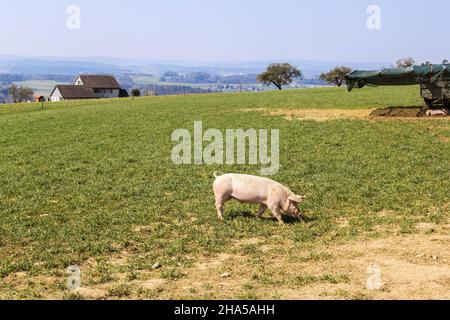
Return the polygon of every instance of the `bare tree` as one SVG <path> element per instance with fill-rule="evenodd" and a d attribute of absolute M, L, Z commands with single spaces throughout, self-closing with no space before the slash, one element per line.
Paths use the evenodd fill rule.
<path fill-rule="evenodd" d="M 19 87 L 15 85 L 12 85 L 8 90 L 9 95 L 15 103 L 19 103 L 24 101 L 33 99 L 34 92 L 31 88 L 23 87 Z"/>
<path fill-rule="evenodd" d="M 342 67 L 337 67 L 333 69 L 326 73 L 322 73 L 320 76 L 320 79 L 330 83 L 332 83 L 338 86 L 339 88 L 345 81 L 345 76 L 352 71 L 352 69 L 348 67 L 340 66 Z"/>
<path fill-rule="evenodd" d="M 406 57 L 408 58 L 404 58 L 397 61 L 396 64 L 398 68 L 407 68 L 412 66 L 416 63 L 415 60 L 411 57 Z"/>
<path fill-rule="evenodd" d="M 264 84 L 269 85 L 273 84 L 280 90 L 282 90 L 282 87 L 293 82 L 294 79 L 298 78 L 302 78 L 302 72 L 288 63 L 275 63 L 277 64 L 272 64 L 268 67 L 266 71 L 261 74 L 257 76 L 257 81 Z"/>

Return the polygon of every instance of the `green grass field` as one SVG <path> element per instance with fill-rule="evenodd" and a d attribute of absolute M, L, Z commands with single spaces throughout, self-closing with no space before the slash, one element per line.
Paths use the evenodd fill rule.
<path fill-rule="evenodd" d="M 270 254 L 260 250 L 260 245 L 290 244 L 285 254 L 295 260 L 297 252 L 311 252 L 303 262 L 325 260 L 331 257 L 315 252 L 322 246 L 361 239 L 414 234 L 417 223 L 431 223 L 438 226 L 448 223 L 450 195 L 450 122 L 446 119 L 394 120 L 337 119 L 326 121 L 288 121 L 282 116 L 271 116 L 256 110 L 339 109 L 365 109 L 421 105 L 417 87 L 360 89 L 348 94 L 345 89 L 329 88 L 277 92 L 156 97 L 134 99 L 55 103 L 47 103 L 42 111 L 40 103 L 0 107 L 0 280 L 0 298 L 88 298 L 82 293 L 70 293 L 65 287 L 68 265 L 82 266 L 84 286 L 105 290 L 98 298 L 162 298 L 166 297 L 223 298 L 277 298 L 269 293 L 274 286 L 303 286 L 312 283 L 347 283 L 352 275 L 336 273 L 301 275 L 295 272 L 277 278 L 264 271 Z M 224 223 L 216 219 L 212 189 L 213 171 L 258 174 L 260 167 L 247 165 L 223 166 L 190 165 L 178 166 L 171 163 L 171 132 L 178 128 L 188 128 L 192 133 L 194 121 L 203 121 L 204 128 L 254 128 L 281 129 L 280 170 L 274 178 L 307 197 L 303 209 L 307 218 L 305 222 L 293 221 L 283 228 L 270 219 L 260 221 L 254 218 L 255 207 L 232 202 L 227 205 Z M 231 294 L 224 294 L 212 284 L 176 291 L 177 284 L 191 278 L 190 271 L 199 261 L 225 253 L 239 254 L 253 275 L 241 274 L 242 284 Z M 163 280 L 163 285 L 149 289 L 138 284 L 155 278 Z M 163 268 L 151 271 L 157 261 Z"/>

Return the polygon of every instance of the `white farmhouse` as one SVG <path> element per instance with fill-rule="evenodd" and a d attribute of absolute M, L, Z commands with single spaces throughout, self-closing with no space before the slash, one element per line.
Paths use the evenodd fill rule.
<path fill-rule="evenodd" d="M 50 100 L 55 102 L 64 100 L 83 99 L 108 98 L 118 98 L 121 93 L 121 88 L 115 77 L 104 75 L 78 75 L 72 85 L 57 85 L 50 96 Z"/>
<path fill-rule="evenodd" d="M 50 101 L 55 102 L 66 100 L 87 99 L 96 99 L 97 97 L 93 89 L 89 89 L 82 86 L 66 85 L 57 85 L 50 96 Z"/>

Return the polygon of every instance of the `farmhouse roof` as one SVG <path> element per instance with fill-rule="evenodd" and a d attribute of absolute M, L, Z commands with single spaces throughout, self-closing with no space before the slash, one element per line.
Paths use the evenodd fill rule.
<path fill-rule="evenodd" d="M 106 75 L 79 75 L 79 77 L 83 83 L 83 84 L 86 88 L 99 89 L 119 89 L 121 88 L 115 77 Z"/>
<path fill-rule="evenodd" d="M 95 91 L 91 88 L 87 88 L 83 86 L 69 85 L 57 85 L 54 90 L 53 92 L 57 89 L 58 89 L 63 98 L 77 98 L 81 99 L 96 98 Z"/>

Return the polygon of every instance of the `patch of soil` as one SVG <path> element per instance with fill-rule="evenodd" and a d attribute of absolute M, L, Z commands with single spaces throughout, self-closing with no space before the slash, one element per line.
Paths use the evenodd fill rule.
<path fill-rule="evenodd" d="M 84 287 L 82 287 L 78 289 L 74 292 L 79 294 L 85 299 L 89 299 L 94 300 L 99 299 L 103 299 L 105 298 L 107 294 L 107 290 L 100 288 Z"/>
<path fill-rule="evenodd" d="M 448 143 L 450 142 L 450 137 L 449 132 L 450 134 L 450 128 L 447 126 L 431 126 L 427 128 L 430 133 L 437 137 L 437 138 L 443 142 Z"/>
<path fill-rule="evenodd" d="M 136 283 L 141 286 L 143 288 L 149 290 L 155 290 L 165 285 L 166 284 L 166 280 L 162 279 L 152 279 L 141 282 Z"/>
<path fill-rule="evenodd" d="M 259 299 L 434 299 L 450 299 L 450 224 L 421 223 L 416 226 L 416 235 L 393 235 L 383 238 L 354 240 L 343 243 L 298 245 L 294 242 L 277 236 L 242 239 L 237 241 L 229 248 L 222 253 L 214 256 L 198 256 L 192 267 L 183 270 L 184 277 L 176 280 L 162 279 L 158 271 L 139 271 L 139 278 L 131 281 L 120 275 L 120 270 L 114 273 L 113 280 L 107 283 L 83 287 L 76 291 L 86 299 L 108 299 L 108 289 L 120 283 L 128 284 L 132 289 L 127 299 L 139 298 L 139 290 L 150 291 L 150 299 L 239 299 L 251 297 Z M 61 298 L 63 293 L 60 285 L 66 282 L 66 274 L 59 278 L 32 276 L 25 272 L 17 272 L 3 279 L 4 283 L 15 290 L 27 290 L 31 281 L 41 289 L 42 297 L 47 299 Z M 380 286 L 373 288 L 368 284 L 373 270 L 378 270 L 380 282 Z M 119 264 L 126 263 L 127 254 L 123 253 L 109 261 Z M 91 260 L 83 264 L 83 269 L 95 268 L 95 260 Z M 347 221 L 343 219 L 337 222 L 343 226 L 347 226 Z M 380 215 L 390 215 L 390 211 L 382 211 Z"/>
<path fill-rule="evenodd" d="M 187 276 L 173 284 L 167 286 L 162 298 L 178 299 L 198 297 L 208 293 L 212 299 L 233 299 L 241 297 L 249 290 L 259 299 L 416 299 L 450 299 L 450 257 L 448 249 L 450 242 L 450 234 L 438 235 L 417 234 L 412 235 L 354 242 L 342 244 L 315 247 L 313 251 L 329 253 L 327 260 L 304 261 L 306 259 L 292 259 L 296 256 L 300 257 L 308 256 L 309 249 L 294 250 L 281 244 L 265 245 L 258 259 L 263 260 L 256 266 L 252 261 L 256 258 L 243 255 L 220 255 L 214 258 L 201 258 L 199 262 L 186 272 Z M 304 285 L 290 284 L 286 279 L 311 276 L 319 278 L 324 275 L 345 275 L 349 281 L 313 281 Z M 379 288 L 373 289 L 368 286 L 369 272 L 374 266 L 379 270 L 381 283 Z M 255 280 L 263 271 L 273 277 L 273 283 Z M 224 272 L 229 272 L 231 276 L 225 279 L 220 276 Z"/>
<path fill-rule="evenodd" d="M 371 110 L 363 109 L 343 110 L 345 109 L 296 109 L 292 110 L 284 109 L 272 110 L 260 108 L 261 109 L 243 109 L 242 112 L 262 112 L 272 116 L 284 116 L 286 120 L 292 121 L 294 119 L 305 120 L 309 120 L 321 122 L 336 119 L 367 119 Z"/>
<path fill-rule="evenodd" d="M 261 108 L 253 109 L 242 109 L 243 112 L 261 112 L 271 116 L 284 116 L 285 119 L 289 121 L 295 120 L 305 120 L 321 122 L 338 119 L 351 119 L 374 120 L 378 120 L 394 118 L 407 119 L 413 119 L 417 120 L 424 119 L 436 118 L 440 119 L 445 118 L 450 119 L 450 117 L 446 117 L 438 116 L 434 117 L 422 116 L 420 107 L 389 107 L 391 108 L 375 109 L 353 109 L 349 110 L 343 109 L 295 109 L 291 110 L 287 109 L 283 109 L 273 110 Z"/>

